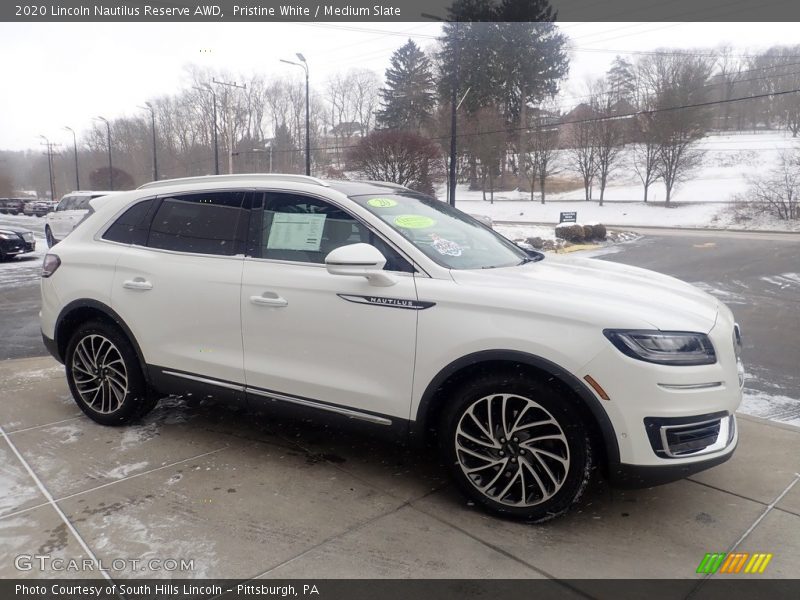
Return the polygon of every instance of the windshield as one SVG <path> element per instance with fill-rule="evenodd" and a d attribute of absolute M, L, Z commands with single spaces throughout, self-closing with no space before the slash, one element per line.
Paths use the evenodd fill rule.
<path fill-rule="evenodd" d="M 405 237 L 427 256 L 442 266 L 454 269 L 474 269 L 512 266 L 527 262 L 528 256 L 526 252 L 475 219 L 443 202 L 412 192 L 390 194 L 351 196 L 351 199 L 381 219 L 393 229 Z"/>

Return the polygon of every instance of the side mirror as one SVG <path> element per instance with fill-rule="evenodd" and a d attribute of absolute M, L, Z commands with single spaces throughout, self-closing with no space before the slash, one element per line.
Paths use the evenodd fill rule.
<path fill-rule="evenodd" d="M 384 287 L 393 285 L 397 282 L 392 276 L 382 270 L 386 263 L 386 259 L 378 249 L 371 245 L 364 243 L 357 243 L 336 248 L 325 257 L 326 270 L 332 275 L 355 276 L 365 277 L 372 285 Z"/>

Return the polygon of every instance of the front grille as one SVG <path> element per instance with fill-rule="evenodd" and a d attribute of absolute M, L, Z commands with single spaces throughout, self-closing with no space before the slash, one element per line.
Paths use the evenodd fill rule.
<path fill-rule="evenodd" d="M 660 418 L 650 417 L 643 419 L 651 445 L 655 453 L 663 458 L 679 458 L 715 452 L 726 448 L 734 439 L 735 418 L 724 412 L 720 412 L 692 417 L 670 418 Z"/>
<path fill-rule="evenodd" d="M 721 426 L 719 420 L 704 424 L 692 425 L 662 429 L 663 443 L 664 448 L 673 456 L 680 456 L 694 453 L 698 451 L 702 450 L 716 442 L 719 436 Z"/>

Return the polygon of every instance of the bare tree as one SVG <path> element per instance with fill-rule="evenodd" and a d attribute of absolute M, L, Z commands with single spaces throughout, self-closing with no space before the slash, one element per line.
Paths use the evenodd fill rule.
<path fill-rule="evenodd" d="M 748 192 L 748 198 L 756 209 L 768 212 L 782 220 L 793 220 L 800 219 L 800 152 L 796 149 L 792 151 L 783 151 L 780 155 L 779 164 L 766 174 L 750 179 L 750 188 Z"/>
<path fill-rule="evenodd" d="M 359 171 L 369 179 L 398 183 L 426 193 L 431 193 L 433 188 L 429 177 L 434 165 L 440 156 L 440 148 L 431 140 L 413 133 L 395 130 L 376 130 L 360 140 L 348 153 L 348 159 L 351 167 Z"/>
<path fill-rule="evenodd" d="M 658 144 L 658 172 L 666 187 L 666 203 L 670 202 L 675 186 L 689 175 L 691 171 L 701 164 L 703 154 L 695 149 L 696 142 L 705 136 L 711 116 L 707 108 L 695 106 L 703 103 L 707 97 L 709 78 L 714 65 L 708 57 L 698 54 L 672 52 L 649 55 L 641 61 L 640 69 L 654 107 L 648 114 L 651 118 L 652 132 Z"/>
<path fill-rule="evenodd" d="M 585 192 L 585 200 L 589 201 L 591 197 L 591 187 L 597 172 L 597 151 L 594 119 L 597 119 L 594 110 L 588 105 L 582 104 L 570 113 L 572 121 L 567 124 L 566 136 L 567 153 L 571 166 L 581 177 Z"/>
<path fill-rule="evenodd" d="M 541 204 L 545 204 L 546 188 L 546 182 L 549 177 L 560 172 L 561 168 L 557 161 L 560 152 L 559 147 L 559 133 L 555 117 L 551 116 L 546 111 L 540 111 L 540 115 L 536 118 L 535 126 L 527 140 L 528 150 L 522 162 L 522 167 L 530 184 L 530 198 L 533 202 L 535 185 L 539 186 Z"/>
<path fill-rule="evenodd" d="M 604 195 L 609 177 L 617 167 L 625 139 L 625 133 L 624 128 L 626 123 L 618 114 L 618 108 L 619 104 L 615 102 L 604 81 L 601 80 L 595 83 L 592 99 L 592 105 L 598 118 L 593 124 L 596 164 L 596 174 L 599 180 L 600 193 L 599 205 L 603 207 Z"/>
<path fill-rule="evenodd" d="M 471 117 L 465 127 L 465 144 L 470 154 L 475 157 L 478 170 L 480 175 L 483 200 L 486 201 L 487 183 L 491 203 L 494 199 L 494 181 L 500 171 L 500 164 L 507 147 L 507 139 L 505 121 L 495 106 L 486 106 L 476 111 Z"/>

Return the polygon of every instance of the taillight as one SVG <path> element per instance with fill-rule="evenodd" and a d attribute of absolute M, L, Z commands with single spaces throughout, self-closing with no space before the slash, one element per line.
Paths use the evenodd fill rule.
<path fill-rule="evenodd" d="M 60 258 L 56 255 L 47 253 L 44 258 L 41 277 L 45 278 L 50 277 L 58 268 L 61 264 Z"/>

